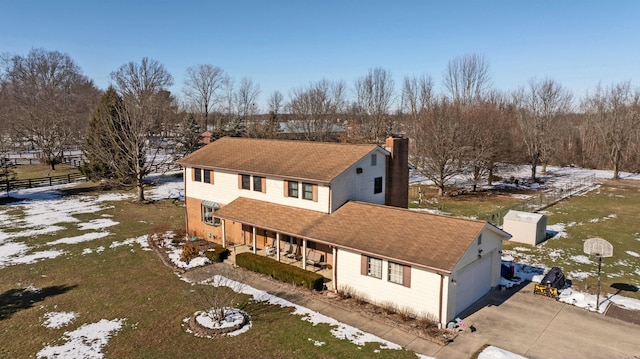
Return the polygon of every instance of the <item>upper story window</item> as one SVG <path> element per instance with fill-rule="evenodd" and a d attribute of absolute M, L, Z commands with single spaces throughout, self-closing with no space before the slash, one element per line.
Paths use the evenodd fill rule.
<path fill-rule="evenodd" d="M 371 257 L 367 257 L 367 275 L 373 277 L 381 279 L 382 277 L 382 260 L 380 259 L 375 258 Z"/>
<path fill-rule="evenodd" d="M 288 183 L 288 197 L 293 197 L 298 198 L 299 196 L 299 183 L 294 181 L 287 181 Z"/>
<path fill-rule="evenodd" d="M 207 183 L 211 183 L 211 171 L 207 169 L 204 169 L 203 172 L 203 182 Z"/>
<path fill-rule="evenodd" d="M 383 177 L 376 177 L 374 180 L 374 194 L 377 194 L 382 192 L 383 186 Z"/>
<path fill-rule="evenodd" d="M 255 176 L 253 176 L 253 190 L 255 191 L 262 192 L 262 183 L 263 177 Z"/>
<path fill-rule="evenodd" d="M 242 174 L 241 177 L 241 189 L 250 190 L 251 188 L 251 176 L 246 174 Z"/>
<path fill-rule="evenodd" d="M 194 181 L 201 182 L 202 180 L 202 172 L 200 168 L 193 168 L 193 179 Z"/>
<path fill-rule="evenodd" d="M 308 200 L 313 200 L 313 185 L 309 183 L 302 183 L 302 198 Z"/>
<path fill-rule="evenodd" d="M 371 166 L 376 166 L 377 164 L 377 154 L 371 154 Z"/>

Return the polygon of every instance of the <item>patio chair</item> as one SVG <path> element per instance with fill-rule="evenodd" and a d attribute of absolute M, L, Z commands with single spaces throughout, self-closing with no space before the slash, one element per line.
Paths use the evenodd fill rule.
<path fill-rule="evenodd" d="M 291 243 L 287 242 L 285 242 L 283 250 L 282 249 L 282 254 L 286 256 L 287 256 L 292 253 L 292 248 Z"/>
<path fill-rule="evenodd" d="M 307 256 L 306 263 L 317 267 L 320 267 L 320 263 L 322 262 L 322 254 L 319 252 L 311 250 L 308 254 Z"/>
<path fill-rule="evenodd" d="M 291 244 L 291 252 L 285 256 L 287 256 L 287 258 L 296 258 L 298 250 L 298 246 L 297 244 L 293 244 L 292 246 Z"/>

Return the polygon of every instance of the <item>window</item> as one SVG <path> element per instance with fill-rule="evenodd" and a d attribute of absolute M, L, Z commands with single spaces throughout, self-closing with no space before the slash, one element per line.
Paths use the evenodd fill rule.
<path fill-rule="evenodd" d="M 313 185 L 309 183 L 302 183 L 302 198 L 308 200 L 313 200 Z"/>
<path fill-rule="evenodd" d="M 404 270 L 402 265 L 396 263 L 390 262 L 388 262 L 388 281 L 390 282 L 399 284 L 403 284 L 403 276 Z"/>
<path fill-rule="evenodd" d="M 203 181 L 202 180 L 201 169 L 199 168 L 194 168 L 194 173 L 193 180 L 199 182 Z"/>
<path fill-rule="evenodd" d="M 219 209 L 219 205 L 217 203 L 208 201 L 204 201 L 202 205 L 202 218 L 203 222 L 211 225 L 218 226 L 221 224 L 220 218 L 213 216 L 214 212 Z"/>
<path fill-rule="evenodd" d="M 367 257 L 367 275 L 373 277 L 381 279 L 382 277 L 382 260 L 377 258 Z"/>
<path fill-rule="evenodd" d="M 207 183 L 211 183 L 211 171 L 207 169 L 204 169 L 203 172 L 203 182 Z"/>
<path fill-rule="evenodd" d="M 293 197 L 298 198 L 299 196 L 299 184 L 298 182 L 288 181 L 288 197 Z"/>
<path fill-rule="evenodd" d="M 251 182 L 251 177 L 250 175 L 242 174 L 241 177 L 241 189 L 250 190 Z"/>
<path fill-rule="evenodd" d="M 382 193 L 383 185 L 382 177 L 376 177 L 374 180 L 374 194 Z"/>
<path fill-rule="evenodd" d="M 377 154 L 372 154 L 371 157 L 371 166 L 376 166 L 377 164 Z"/>
<path fill-rule="evenodd" d="M 477 240 L 477 244 L 480 245 L 482 245 L 482 234 L 480 234 Z"/>
<path fill-rule="evenodd" d="M 255 191 L 262 192 L 262 181 L 263 177 L 255 176 L 253 176 L 253 190 Z"/>

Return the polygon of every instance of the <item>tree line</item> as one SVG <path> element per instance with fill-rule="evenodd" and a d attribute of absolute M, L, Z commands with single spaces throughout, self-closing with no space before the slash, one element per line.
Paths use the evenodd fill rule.
<path fill-rule="evenodd" d="M 294 138 L 315 141 L 330 141 L 382 143 L 387 134 L 401 132 L 410 138 L 410 161 L 443 192 L 453 176 L 467 175 L 475 187 L 486 179 L 491 184 L 495 164 L 504 162 L 530 165 L 532 181 L 538 180 L 538 165 L 545 171 L 547 165 L 576 165 L 591 168 L 611 169 L 617 179 L 621 170 L 636 172 L 640 171 L 640 91 L 628 81 L 597 86 L 594 91 L 578 98 L 556 80 L 531 78 L 525 86 L 509 92 L 493 88 L 489 64 L 482 55 L 468 54 L 450 60 L 444 72 L 441 87 L 436 85 L 431 75 L 405 76 L 397 86 L 390 71 L 381 67 L 371 69 L 350 85 L 342 80 L 322 79 L 291 89 L 287 98 L 278 90 L 268 96 L 266 108 L 259 108 L 260 86 L 248 77 L 236 81 L 221 68 L 210 64 L 195 65 L 186 69 L 181 95 L 170 93 L 173 77 L 160 62 L 148 58 L 125 64 L 111 72 L 109 89 L 101 90 L 82 71 L 68 54 L 34 48 L 27 55 L 3 54 L 0 58 L 0 148 L 5 153 L 12 143 L 26 141 L 41 152 L 43 161 L 53 168 L 70 144 L 82 144 L 89 161 L 85 169 L 89 174 L 137 186 L 140 200 L 144 199 L 144 179 L 151 171 L 151 164 L 173 160 L 167 151 L 180 155 L 193 151 L 201 145 L 201 132 L 209 130 L 213 139 L 224 135 L 266 138 Z"/>

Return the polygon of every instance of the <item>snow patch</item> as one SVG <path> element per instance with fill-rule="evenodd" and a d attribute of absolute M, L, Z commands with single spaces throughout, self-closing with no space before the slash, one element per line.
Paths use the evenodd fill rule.
<path fill-rule="evenodd" d="M 106 346 L 111 336 L 121 328 L 125 319 L 118 319 L 110 320 L 103 319 L 98 322 L 89 324 L 85 324 L 73 331 L 65 332 L 62 338 L 67 343 L 56 346 L 46 346 L 37 353 L 37 358 L 71 358 L 100 359 L 105 356 L 101 352 L 102 348 Z"/>
<path fill-rule="evenodd" d="M 101 238 L 105 237 L 111 234 L 110 232 L 93 232 L 87 233 L 79 236 L 71 237 L 67 237 L 63 238 L 53 241 L 47 243 L 48 245 L 67 244 L 75 244 L 90 241 Z"/>
<path fill-rule="evenodd" d="M 76 313 L 72 312 L 49 312 L 44 315 L 45 320 L 43 324 L 45 327 L 50 328 L 57 329 L 68 324 L 73 321 L 76 317 Z"/>

